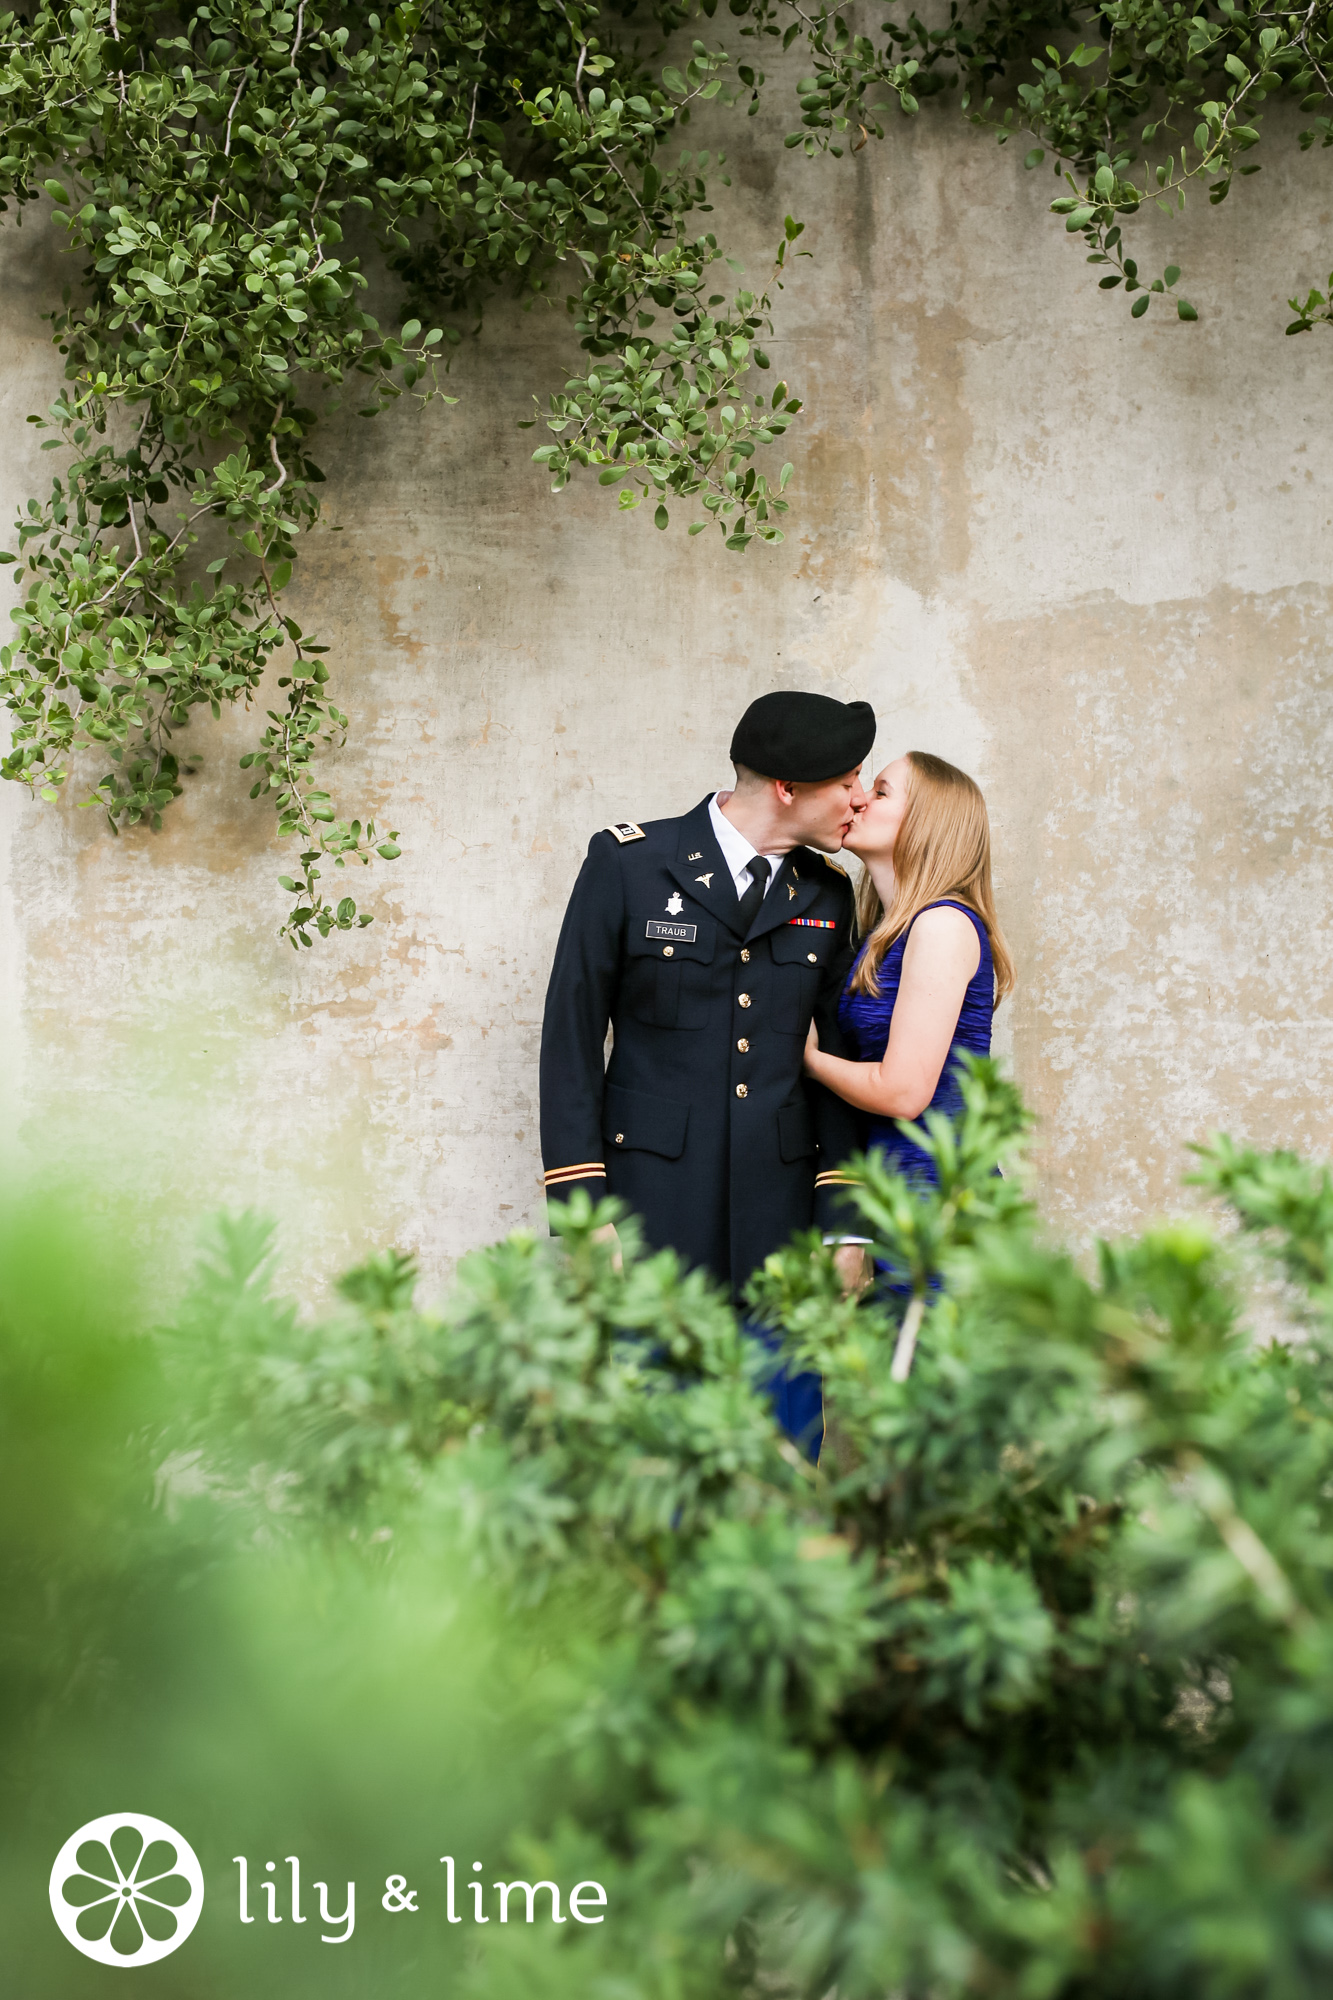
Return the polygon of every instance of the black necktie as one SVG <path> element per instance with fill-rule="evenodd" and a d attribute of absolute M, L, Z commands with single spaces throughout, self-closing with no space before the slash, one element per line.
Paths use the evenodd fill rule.
<path fill-rule="evenodd" d="M 759 911 L 771 872 L 771 863 L 762 855 L 756 855 L 749 864 L 751 879 L 750 885 L 739 899 L 739 917 L 742 928 L 742 936 L 747 935 Z"/>

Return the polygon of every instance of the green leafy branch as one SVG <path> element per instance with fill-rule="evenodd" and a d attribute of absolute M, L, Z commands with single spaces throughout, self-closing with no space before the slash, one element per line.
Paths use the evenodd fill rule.
<path fill-rule="evenodd" d="M 1318 324 L 1333 325 L 1333 273 L 1327 281 L 1327 290 L 1322 292 L 1312 287 L 1303 300 L 1297 297 L 1289 298 L 1288 305 L 1296 316 L 1286 329 L 1287 334 L 1292 335 L 1308 331 Z"/>
<path fill-rule="evenodd" d="M 1072 192 L 1054 203 L 1072 233 L 1087 233 L 1091 261 L 1114 264 L 1102 286 L 1137 294 L 1131 312 L 1141 318 L 1154 293 L 1171 293 L 1175 280 L 1139 278 L 1137 264 L 1118 253 L 1123 225 L 1152 199 L 1171 215 L 1180 212 L 1190 183 L 1205 184 L 1212 205 L 1224 201 L 1236 178 L 1259 171 L 1260 162 L 1243 157 L 1259 145 L 1262 108 L 1275 94 L 1299 101 L 1302 111 L 1320 114 L 1298 135 L 1302 149 L 1333 144 L 1333 6 L 1322 0 L 1292 11 L 1265 0 L 1203 0 L 1185 7 L 1168 0 L 1024 0 L 952 0 L 946 17 L 926 25 L 914 9 L 889 9 L 878 39 L 856 31 L 835 5 L 806 6 L 799 0 L 730 0 L 746 37 L 779 40 L 784 50 L 803 38 L 815 59 L 813 71 L 796 82 L 801 126 L 786 136 L 787 147 L 839 155 L 883 134 L 888 113 L 916 116 L 923 101 L 957 89 L 963 115 L 1003 143 L 1024 134 L 1032 141 L 1024 163 L 1032 171 L 1049 158 Z M 737 71 L 757 99 L 766 79 L 756 64 L 743 64 Z M 1034 53 L 1032 41 L 1044 32 L 1061 38 Z M 1193 305 L 1177 299 L 1179 317 L 1197 318 Z"/>
<path fill-rule="evenodd" d="M 1105 0 L 1089 14 L 1099 29 L 1100 43 L 1079 43 L 1067 54 L 1052 45 L 1030 62 L 1036 79 L 1018 84 L 1017 101 L 996 117 L 989 96 L 970 114 L 1004 140 L 1021 130 L 1038 141 L 1024 159 L 1029 170 L 1040 165 L 1050 150 L 1071 192 L 1051 204 L 1070 234 L 1083 234 L 1092 264 L 1112 262 L 1117 268 L 1100 282 L 1103 289 L 1137 293 L 1130 311 L 1135 318 L 1145 315 L 1154 294 L 1171 294 L 1180 274 L 1174 265 L 1149 283 L 1121 250 L 1121 226 L 1151 200 L 1168 216 L 1183 211 L 1190 183 L 1205 185 L 1212 206 L 1224 202 L 1236 178 L 1260 171 L 1260 163 L 1242 158 L 1259 144 L 1262 106 L 1275 93 L 1300 96 L 1305 109 L 1329 102 L 1329 8 L 1317 0 L 1303 16 L 1222 0 L 1215 19 L 1203 8 L 1171 11 L 1156 0 Z M 1177 315 L 1187 322 L 1198 318 L 1196 307 L 1178 296 Z"/>
<path fill-rule="evenodd" d="M 144 821 L 155 828 L 195 762 L 178 740 L 200 706 L 219 717 L 223 701 L 251 701 L 271 657 L 290 643 L 295 651 L 288 711 L 241 762 L 263 768 L 251 796 L 275 789 L 280 835 L 303 834 L 301 901 L 283 928 L 294 943 L 353 923 L 347 897 L 333 910 L 317 889 L 320 855 L 395 858 L 394 837 L 377 841 L 374 824 L 337 822 L 309 767 L 317 743 L 333 741 L 348 719 L 322 697 L 329 677 L 318 646 L 279 608 L 276 595 L 291 576 L 295 537 L 319 509 L 308 481 L 288 478 L 273 434 L 269 450 L 278 478 L 240 450 L 206 470 L 188 464 L 145 405 L 135 443 L 123 452 L 104 440 L 109 416 L 102 394 L 67 395 L 51 408 L 52 444 L 76 454 L 45 508 L 32 501 L 17 523 L 18 576 L 27 589 L 13 613 L 17 642 L 0 649 L 0 689 L 15 720 L 3 772 L 49 800 L 58 798 L 76 753 L 101 747 L 111 764 L 83 804 L 102 806 L 113 830 Z M 202 576 L 190 560 L 209 521 L 224 522 L 234 550 L 209 562 Z M 229 564 L 251 572 L 244 583 L 223 580 Z M 173 494 L 185 503 L 163 524 Z"/>
<path fill-rule="evenodd" d="M 578 468 L 597 468 L 599 485 L 619 487 L 619 507 L 626 512 L 654 499 L 657 528 L 669 526 L 668 497 L 695 498 L 722 530 L 728 548 L 742 552 L 751 539 L 782 541 L 775 517 L 788 511 L 782 494 L 793 467 L 784 465 L 775 485 L 750 463 L 757 448 L 779 440 L 802 407 L 783 382 L 751 403 L 734 402 L 737 382 L 752 364 L 768 370 L 770 359 L 756 341 L 771 329 L 770 294 L 738 293 L 727 310 L 724 294 L 702 297 L 708 267 L 722 255 L 712 234 L 692 243 L 622 261 L 617 312 L 640 329 L 618 352 L 613 349 L 551 399 L 543 421 L 559 442 L 542 445 L 532 455 L 553 473 L 553 491 L 561 491 Z M 804 229 L 789 216 L 774 267 L 773 284 L 780 287 L 787 251 Z M 676 319 L 664 338 L 656 333 L 655 314 L 643 305 L 670 306 Z M 584 319 L 585 345 L 604 344 L 593 321 Z M 699 533 L 707 522 L 695 522 L 689 533 Z"/>

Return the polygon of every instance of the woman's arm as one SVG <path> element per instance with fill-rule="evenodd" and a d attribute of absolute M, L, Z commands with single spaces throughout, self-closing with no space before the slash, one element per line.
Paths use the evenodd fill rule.
<path fill-rule="evenodd" d="M 884 1055 L 877 1063 L 854 1062 L 820 1052 L 812 1029 L 805 1056 L 806 1073 L 856 1107 L 879 1117 L 916 1119 L 932 1100 L 954 1037 L 967 986 L 980 964 L 980 946 L 974 925 L 960 909 L 941 907 L 924 911 L 913 923 L 904 953 L 901 978 Z"/>

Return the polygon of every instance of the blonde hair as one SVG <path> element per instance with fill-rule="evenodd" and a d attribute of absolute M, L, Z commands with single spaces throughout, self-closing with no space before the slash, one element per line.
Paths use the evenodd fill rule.
<path fill-rule="evenodd" d="M 992 888 L 989 820 L 983 795 L 972 777 L 928 752 L 908 752 L 907 801 L 893 850 L 894 886 L 892 902 L 886 911 L 867 868 L 856 891 L 859 932 L 868 942 L 851 982 L 853 990 L 876 996 L 879 992 L 879 969 L 885 953 L 925 907 L 946 897 L 965 904 L 983 920 L 991 946 L 996 982 L 995 1007 L 1015 983 L 1014 963 L 996 916 Z"/>

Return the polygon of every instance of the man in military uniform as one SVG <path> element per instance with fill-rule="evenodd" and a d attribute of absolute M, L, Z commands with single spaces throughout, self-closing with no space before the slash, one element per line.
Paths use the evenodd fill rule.
<path fill-rule="evenodd" d="M 859 1143 L 854 1112 L 841 1100 L 802 1079 L 803 1046 L 812 1017 L 818 1018 L 821 1047 L 839 1046 L 836 1006 L 854 951 L 852 885 L 832 860 L 865 800 L 858 775 L 876 733 L 871 706 L 810 693 L 780 692 L 763 696 L 747 709 L 731 741 L 736 790 L 711 796 L 682 818 L 614 825 L 594 835 L 566 912 L 547 994 L 541 1052 L 541 1139 L 548 1199 L 566 1199 L 575 1188 L 621 1196 L 641 1218 L 652 1247 L 673 1246 L 686 1264 L 706 1267 L 739 1297 L 754 1268 L 801 1228 L 834 1227 L 840 1165 Z M 614 1031 L 609 1067 L 603 1064 L 608 1022 Z"/>

